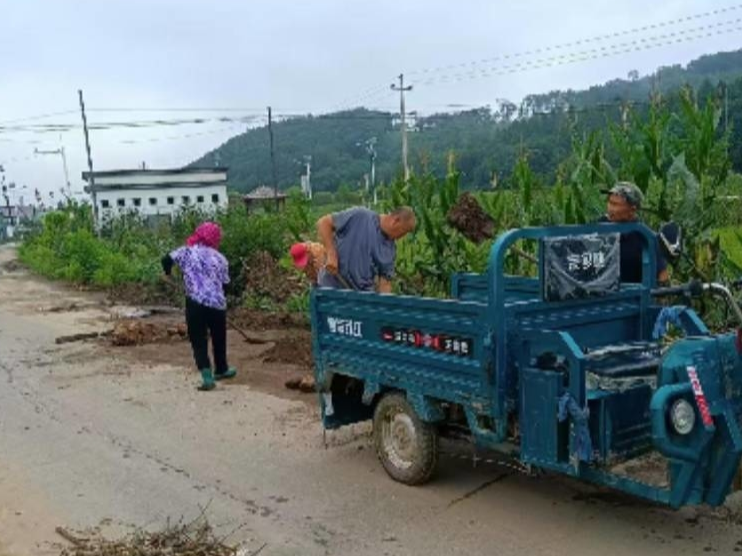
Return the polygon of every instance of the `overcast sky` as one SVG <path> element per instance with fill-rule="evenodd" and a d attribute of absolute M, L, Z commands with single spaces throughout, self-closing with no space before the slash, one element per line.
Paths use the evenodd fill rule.
<path fill-rule="evenodd" d="M 277 114 L 318 113 L 358 104 L 392 110 L 398 109 L 398 97 L 387 87 L 401 71 L 415 88 L 407 97 L 408 109 L 426 113 L 450 109 L 450 105 L 494 105 L 498 97 L 518 101 L 526 94 L 561 88 L 584 88 L 638 70 L 642 76 L 662 65 L 683 64 L 703 54 L 740 48 L 742 7 L 729 1 L 575 0 L 571 1 L 521 0 L 514 2 L 487 0 L 379 0 L 362 2 L 349 0 L 0 0 L 0 126 L 16 128 L 0 130 L 0 160 L 8 180 L 47 192 L 63 186 L 61 157 L 34 155 L 34 150 L 66 149 L 73 189 L 81 189 L 81 173 L 86 167 L 83 132 L 78 128 L 60 134 L 19 131 L 18 126 L 66 123 L 80 125 L 77 89 L 83 89 L 91 123 L 171 119 L 263 117 L 269 104 Z M 91 140 L 95 170 L 136 167 L 145 161 L 149 168 L 181 167 L 245 129 L 246 123 L 212 121 L 202 124 L 92 131 Z M 557 49 L 549 47 L 660 23 L 658 28 Z M 626 54 L 603 56 L 619 50 L 671 41 L 679 42 Z M 178 108 L 233 109 L 219 112 L 164 111 Z M 669 25 L 665 23 L 714 11 L 718 12 Z M 528 56 L 502 57 L 539 49 L 548 49 Z M 678 36 L 651 39 L 675 31 Z M 709 33 L 714 36 L 684 40 Z"/>

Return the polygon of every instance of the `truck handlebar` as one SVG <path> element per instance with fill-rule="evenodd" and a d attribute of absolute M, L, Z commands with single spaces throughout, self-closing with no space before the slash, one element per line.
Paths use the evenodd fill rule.
<path fill-rule="evenodd" d="M 651 294 L 656 297 L 660 297 L 676 295 L 685 295 L 691 297 L 698 297 L 704 293 L 708 292 L 715 296 L 723 298 L 734 314 L 740 328 L 742 328 L 742 311 L 728 287 L 719 283 L 704 283 L 697 280 L 693 280 L 685 284 L 677 286 L 652 289 Z"/>
<path fill-rule="evenodd" d="M 706 284 L 696 280 L 693 280 L 687 283 L 677 286 L 656 288 L 651 290 L 652 297 L 663 297 L 677 295 L 684 295 L 692 297 L 697 297 L 701 295 L 705 289 Z"/>

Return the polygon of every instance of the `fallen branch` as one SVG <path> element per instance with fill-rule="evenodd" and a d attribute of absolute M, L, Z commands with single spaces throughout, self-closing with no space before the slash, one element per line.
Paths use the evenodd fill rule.
<path fill-rule="evenodd" d="M 107 331 L 99 332 L 81 333 L 70 335 L 60 336 L 55 339 L 55 343 L 58 344 L 70 343 L 74 342 L 81 341 L 103 337 L 110 335 L 113 331 Z"/>
<path fill-rule="evenodd" d="M 169 522 L 162 531 L 150 532 L 139 530 L 122 538 L 113 540 L 104 538 L 98 531 L 92 531 L 89 537 L 77 537 L 61 527 L 56 527 L 56 532 L 73 546 L 62 550 L 59 556 L 194 556 L 198 555 L 221 556 L 234 556 L 237 552 L 237 548 L 226 544 L 215 536 L 211 527 L 202 515 L 187 525 L 180 524 L 173 526 Z"/>
<path fill-rule="evenodd" d="M 142 306 L 141 309 L 147 311 L 152 315 L 165 314 L 179 314 L 184 311 L 180 308 L 161 305 L 155 306 Z"/>
<path fill-rule="evenodd" d="M 88 542 L 89 538 L 79 538 L 73 535 L 65 529 L 61 527 L 56 527 L 55 532 L 64 539 L 68 542 L 76 546 L 80 546 L 87 542 Z"/>

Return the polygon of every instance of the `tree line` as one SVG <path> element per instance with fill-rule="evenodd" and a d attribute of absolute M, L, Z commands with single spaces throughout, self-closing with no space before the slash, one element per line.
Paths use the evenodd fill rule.
<path fill-rule="evenodd" d="M 415 172 L 444 176 L 449 153 L 455 154 L 463 189 L 480 189 L 512 185 L 516 161 L 526 152 L 532 171 L 546 182 L 554 181 L 560 163 L 572 152 L 574 141 L 595 132 L 608 135 L 612 126 L 625 124 L 630 118 L 647 116 L 652 102 L 661 101 L 671 113 L 681 110 L 681 97 L 685 88 L 692 87 L 699 102 L 711 101 L 720 114 L 720 132 L 729 132 L 729 148 L 733 170 L 742 172 L 742 50 L 703 56 L 684 67 L 676 65 L 659 68 L 654 74 L 641 77 L 633 71 L 624 79 L 618 79 L 580 91 L 557 91 L 527 96 L 519 105 L 503 100 L 494 105 L 452 113 L 442 113 L 414 119 L 410 133 L 410 162 Z M 304 167 L 300 163 L 305 155 L 312 155 L 312 183 L 315 191 L 336 191 L 341 187 L 352 190 L 362 186 L 364 174 L 369 174 L 370 160 L 364 143 L 376 137 L 376 182 L 389 183 L 399 175 L 401 164 L 399 122 L 395 114 L 360 108 L 325 115 L 294 117 L 274 123 L 275 155 L 279 187 L 284 190 L 297 185 Z M 229 168 L 229 186 L 236 191 L 248 191 L 273 181 L 268 127 L 259 127 L 236 136 L 192 164 L 212 166 L 217 162 Z M 609 146 L 605 157 L 617 167 L 624 153 Z"/>

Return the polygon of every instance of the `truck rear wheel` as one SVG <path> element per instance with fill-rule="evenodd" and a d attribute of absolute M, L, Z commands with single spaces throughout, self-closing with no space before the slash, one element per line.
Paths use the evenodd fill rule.
<path fill-rule="evenodd" d="M 403 394 L 393 393 L 384 396 L 376 406 L 373 423 L 375 445 L 377 454 L 386 471 L 394 480 L 410 485 L 422 484 L 431 478 L 436 466 L 438 457 L 438 434 L 435 426 L 421 420 Z"/>

